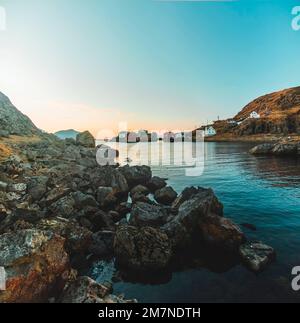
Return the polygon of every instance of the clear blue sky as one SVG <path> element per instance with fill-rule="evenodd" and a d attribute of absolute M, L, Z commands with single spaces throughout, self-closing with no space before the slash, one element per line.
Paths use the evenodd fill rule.
<path fill-rule="evenodd" d="M 219 2 L 130 0 L 0 0 L 0 5 L 7 11 L 7 30 L 0 32 L 0 90 L 10 96 L 19 108 L 30 116 L 40 127 L 50 131 L 73 127 L 82 130 L 88 128 L 94 132 L 106 126 L 116 128 L 119 120 L 127 120 L 130 128 L 191 128 L 208 120 L 233 116 L 246 104 L 259 95 L 285 88 L 300 85 L 300 32 L 291 30 L 292 7 L 300 4 L 300 0 L 247 1 Z"/>

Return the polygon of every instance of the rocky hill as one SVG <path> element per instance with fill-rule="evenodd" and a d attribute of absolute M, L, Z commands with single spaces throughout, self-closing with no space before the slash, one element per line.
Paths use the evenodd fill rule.
<path fill-rule="evenodd" d="M 30 119 L 19 111 L 11 102 L 7 96 L 0 92 L 0 137 L 4 137 L 10 135 L 31 136 L 36 135 L 40 135 L 41 131 L 36 127 Z"/>
<path fill-rule="evenodd" d="M 300 134 L 300 87 L 296 87 L 265 95 L 258 98 L 248 104 L 231 120 L 224 120 L 215 122 L 214 126 L 217 131 L 217 138 L 226 137 L 231 138 L 244 136 L 273 135 L 277 135 Z M 251 112 L 255 112 L 261 116 L 256 119 L 250 117 Z"/>

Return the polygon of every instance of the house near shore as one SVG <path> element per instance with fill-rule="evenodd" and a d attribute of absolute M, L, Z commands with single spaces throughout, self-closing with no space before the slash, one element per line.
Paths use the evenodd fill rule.
<path fill-rule="evenodd" d="M 164 133 L 163 137 L 163 141 L 166 142 L 174 142 L 175 140 L 175 134 L 172 132 L 167 132 L 165 133 Z"/>
<path fill-rule="evenodd" d="M 217 132 L 213 126 L 209 126 L 205 127 L 204 133 L 205 137 L 213 136 L 217 134 Z"/>
<path fill-rule="evenodd" d="M 251 112 L 249 118 L 254 119 L 259 119 L 260 117 L 260 113 L 259 115 L 256 111 L 252 111 L 254 112 Z"/>

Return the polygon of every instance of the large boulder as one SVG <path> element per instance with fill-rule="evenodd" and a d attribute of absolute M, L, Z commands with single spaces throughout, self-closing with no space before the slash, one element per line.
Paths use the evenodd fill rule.
<path fill-rule="evenodd" d="M 131 225 L 140 226 L 149 226 L 158 227 L 162 225 L 166 222 L 168 216 L 166 211 L 161 206 L 147 203 L 143 202 L 138 202 L 133 205 L 129 222 Z"/>
<path fill-rule="evenodd" d="M 156 191 L 166 186 L 167 184 L 165 180 L 164 179 L 157 176 L 153 176 L 146 185 L 149 189 L 150 191 L 154 193 Z"/>
<path fill-rule="evenodd" d="M 131 166 L 127 165 L 120 168 L 119 167 L 120 172 L 124 175 L 130 188 L 132 188 L 137 185 L 142 184 L 140 185 L 144 185 L 150 181 L 152 177 L 152 172 L 150 167 L 148 166 Z"/>
<path fill-rule="evenodd" d="M 125 300 L 121 297 L 116 296 L 111 294 L 111 287 L 99 284 L 92 279 L 86 276 L 82 276 L 71 282 L 67 285 L 60 299 L 60 303 L 135 303 L 135 300 Z"/>
<path fill-rule="evenodd" d="M 289 156 L 292 155 L 297 155 L 297 144 L 295 143 L 277 143 L 272 150 L 272 154 L 277 155 Z"/>
<path fill-rule="evenodd" d="M 273 148 L 274 148 L 274 144 L 270 143 L 264 143 L 266 144 L 261 144 L 256 146 L 250 150 L 250 153 L 254 155 L 266 154 L 270 154 L 271 153 Z"/>
<path fill-rule="evenodd" d="M 69 261 L 68 256 L 64 249 L 65 239 L 48 231 L 42 231 L 34 229 L 29 229 L 11 233 L 7 233 L 0 236 L 0 266 L 4 267 L 7 276 L 6 287 L 5 291 L 0 292 L 0 302 L 33 302 L 44 301 L 48 299 L 49 293 L 53 291 L 58 292 L 60 288 L 63 288 L 64 282 L 64 275 L 69 269 Z"/>
<path fill-rule="evenodd" d="M 241 246 L 239 251 L 243 262 L 249 269 L 255 272 L 259 272 L 265 269 L 267 265 L 271 262 L 275 260 L 276 256 L 275 250 L 271 247 L 260 242 L 247 242 Z"/>
<path fill-rule="evenodd" d="M 155 200 L 159 203 L 163 204 L 168 205 L 172 204 L 177 197 L 177 192 L 172 188 L 173 187 L 167 186 L 156 191 L 154 195 Z"/>
<path fill-rule="evenodd" d="M 87 251 L 90 246 L 92 242 L 92 232 L 85 228 L 80 226 L 76 221 L 72 221 L 62 218 L 57 217 L 50 219 L 43 219 L 36 225 L 37 229 L 50 231 L 56 234 L 65 238 L 66 240 L 65 247 L 69 254 L 83 253 Z"/>
<path fill-rule="evenodd" d="M 86 132 L 79 133 L 76 137 L 76 141 L 77 145 L 79 145 L 88 148 L 95 148 L 95 140 L 91 133 L 88 131 L 84 131 Z"/>
<path fill-rule="evenodd" d="M 230 250 L 231 251 L 237 251 L 238 248 L 244 240 L 244 236 L 240 229 L 228 219 L 223 218 L 223 206 L 219 201 L 211 189 L 198 188 L 193 190 L 194 194 L 188 199 L 180 205 L 178 212 L 172 219 L 165 224 L 162 228 L 167 234 L 172 242 L 173 248 L 181 248 L 193 243 L 194 239 L 202 239 L 206 244 Z"/>
<path fill-rule="evenodd" d="M 171 246 L 167 235 L 158 229 L 150 227 L 145 227 L 139 228 L 132 226 L 122 225 L 117 228 L 114 243 L 114 249 L 116 258 L 118 263 L 128 268 L 139 271 L 156 270 L 160 270 L 167 267 L 171 258 L 172 254 Z"/>

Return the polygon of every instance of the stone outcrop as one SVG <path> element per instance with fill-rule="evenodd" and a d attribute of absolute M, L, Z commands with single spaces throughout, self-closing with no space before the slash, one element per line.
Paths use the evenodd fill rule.
<path fill-rule="evenodd" d="M 48 231 L 42 231 L 33 229 L 19 231 L 14 233 L 7 233 L 0 236 L 0 266 L 4 267 L 7 275 L 6 290 L 0 293 L 0 302 L 34 302 L 45 301 L 53 289 L 57 293 L 64 285 L 64 274 L 69 270 L 69 260 L 64 248 L 65 239 Z"/>
<path fill-rule="evenodd" d="M 88 148 L 95 148 L 95 140 L 91 133 L 88 131 L 87 131 L 77 134 L 76 138 L 76 142 L 78 146 L 79 145 Z"/>
<path fill-rule="evenodd" d="M 281 141 L 277 143 L 273 143 L 261 144 L 256 146 L 250 150 L 250 153 L 254 155 L 264 155 L 285 156 L 300 156 L 300 143 L 298 142 L 291 141 L 287 140 L 281 140 Z"/>
<path fill-rule="evenodd" d="M 122 265 L 131 269 L 140 271 L 157 270 L 161 270 L 167 267 L 171 259 L 172 253 L 171 246 L 167 235 L 158 229 L 150 227 L 145 227 L 139 228 L 132 226 L 121 226 L 117 228 L 114 244 L 114 251 L 118 262 Z"/>

